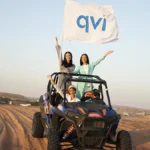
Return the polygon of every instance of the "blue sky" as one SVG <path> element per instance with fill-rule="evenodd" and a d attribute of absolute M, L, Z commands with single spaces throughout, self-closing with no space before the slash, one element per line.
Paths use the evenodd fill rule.
<path fill-rule="evenodd" d="M 52 73 L 58 70 L 58 63 L 55 48 L 55 36 L 57 35 L 61 41 L 64 9 L 65 0 L 57 0 L 53 1 L 47 0 L 4 0 L 0 2 L 0 92 L 8 92 L 20 94 L 27 96 L 34 96 L 38 97 L 46 91 L 47 81 L 48 81 L 46 77 L 48 73 Z M 86 52 L 89 56 L 91 62 L 103 56 L 107 50 L 114 50 L 113 54 L 109 56 L 95 68 L 94 74 L 98 74 L 103 79 L 107 80 L 111 99 L 113 104 L 133 106 L 147 108 L 149 108 L 150 101 L 150 62 L 149 57 L 150 53 L 149 48 L 150 40 L 149 36 L 150 32 L 150 12 L 149 8 L 150 2 L 149 0 L 141 1 L 131 0 L 122 1 L 108 0 L 103 1 L 97 0 L 79 0 L 76 2 L 85 3 L 94 3 L 100 5 L 112 5 L 114 9 L 118 24 L 119 30 L 119 40 L 116 42 L 105 44 L 84 43 L 77 41 L 64 41 L 63 52 L 70 50 L 72 52 L 74 57 L 74 62 L 78 67 L 79 63 L 79 59 L 81 54 Z"/>

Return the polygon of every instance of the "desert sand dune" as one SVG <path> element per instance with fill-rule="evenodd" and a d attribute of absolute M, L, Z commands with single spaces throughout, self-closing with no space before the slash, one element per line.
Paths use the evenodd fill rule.
<path fill-rule="evenodd" d="M 33 138 L 31 134 L 32 119 L 33 115 L 36 111 L 40 111 L 38 107 L 29 107 L 15 106 L 1 105 L 0 108 L 0 150 L 46 150 L 47 148 L 47 141 L 46 137 L 39 139 Z M 132 139 L 133 143 L 133 150 L 150 150 L 150 118 L 149 116 L 145 116 L 143 117 L 130 117 L 122 118 L 121 122 L 120 123 L 119 128 L 122 129 L 128 130 L 131 134 Z M 106 146 L 105 149 L 110 150 L 116 149 L 114 148 L 106 148 Z"/>

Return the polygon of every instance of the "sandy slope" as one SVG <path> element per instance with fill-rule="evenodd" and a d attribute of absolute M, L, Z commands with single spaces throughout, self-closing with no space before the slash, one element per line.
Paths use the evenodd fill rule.
<path fill-rule="evenodd" d="M 36 111 L 40 111 L 38 107 L 28 107 L 14 106 L 0 105 L 0 150 L 46 150 L 47 148 L 47 140 L 46 138 L 38 139 L 32 137 L 31 132 L 32 119 L 33 115 Z M 133 150 L 150 150 L 150 117 L 146 116 L 148 117 L 144 117 L 124 118 L 120 123 L 120 128 L 123 129 L 130 131 L 132 137 L 133 145 Z"/>

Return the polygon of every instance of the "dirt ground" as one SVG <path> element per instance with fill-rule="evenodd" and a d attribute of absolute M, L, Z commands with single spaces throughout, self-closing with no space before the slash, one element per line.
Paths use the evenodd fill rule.
<path fill-rule="evenodd" d="M 46 137 L 41 139 L 37 139 L 32 137 L 31 132 L 32 121 L 33 115 L 35 112 L 39 111 L 39 107 L 28 107 L 16 106 L 0 105 L 0 150 L 46 150 L 47 148 L 47 141 Z M 130 117 L 122 118 L 122 119 L 119 126 L 120 129 L 124 129 L 129 131 L 131 135 L 133 144 L 133 150 L 150 150 L 150 116 L 142 116 L 140 117 Z M 116 148 L 104 148 L 111 150 Z"/>

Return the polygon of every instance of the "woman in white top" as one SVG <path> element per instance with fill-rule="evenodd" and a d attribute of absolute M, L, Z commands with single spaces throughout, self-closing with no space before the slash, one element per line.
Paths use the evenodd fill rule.
<path fill-rule="evenodd" d="M 103 60 L 104 60 L 106 56 L 112 53 L 114 51 L 109 50 L 111 51 L 109 51 L 102 57 L 97 60 L 97 61 L 90 63 L 89 58 L 87 54 L 82 54 L 80 58 L 80 66 L 76 68 L 77 69 L 73 72 L 79 74 L 83 74 L 92 75 L 95 67 Z M 77 94 L 76 94 L 78 98 L 81 98 L 86 91 L 90 91 L 93 90 L 93 84 L 89 83 L 79 82 L 77 85 Z"/>

